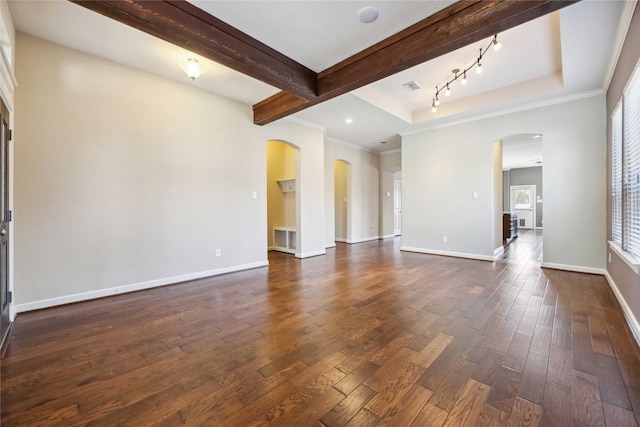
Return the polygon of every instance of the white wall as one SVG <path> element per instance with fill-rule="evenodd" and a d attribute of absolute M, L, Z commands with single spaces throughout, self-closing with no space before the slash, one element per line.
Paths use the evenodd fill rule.
<path fill-rule="evenodd" d="M 543 260 L 546 266 L 578 269 L 601 272 L 605 261 L 605 119 L 605 104 L 603 95 L 561 104 L 494 117 L 450 127 L 404 136 L 402 157 L 404 201 L 403 210 L 403 246 L 430 252 L 443 252 L 489 259 L 493 256 L 492 207 L 492 144 L 506 135 L 521 133 L 542 133 L 545 139 L 544 155 L 545 219 Z M 449 243 L 441 242 L 444 235 L 448 235 Z M 478 199 L 471 198 L 474 191 L 478 192 Z"/>
<path fill-rule="evenodd" d="M 15 298 L 19 309 L 29 309 L 253 266 L 267 264 L 266 213 L 266 143 L 259 127 L 253 125 L 251 107 L 236 102 L 45 41 L 21 34 L 17 35 L 17 72 L 20 85 L 16 91 L 15 216 Z M 215 257 L 215 248 L 221 248 L 222 257 Z"/>
<path fill-rule="evenodd" d="M 381 237 L 394 237 L 394 180 L 398 179 L 397 176 L 401 174 L 401 152 L 399 150 L 383 153 L 381 153 L 380 160 L 380 210 L 380 221 Z"/>
<path fill-rule="evenodd" d="M 379 223 L 379 182 L 380 158 L 378 154 L 354 148 L 328 139 L 326 143 L 326 158 L 324 171 L 326 184 L 325 203 L 327 221 L 325 225 L 325 247 L 334 246 L 335 231 L 334 190 L 334 160 L 344 160 L 350 164 L 350 176 L 349 191 L 351 199 L 349 203 L 350 213 L 347 242 L 354 243 L 376 239 L 380 236 Z"/>

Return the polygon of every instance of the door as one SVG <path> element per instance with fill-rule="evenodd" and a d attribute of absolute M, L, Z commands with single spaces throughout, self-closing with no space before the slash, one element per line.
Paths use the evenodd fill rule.
<path fill-rule="evenodd" d="M 394 181 L 394 235 L 397 236 L 401 235 L 401 228 L 402 198 L 402 185 L 401 181 Z"/>
<path fill-rule="evenodd" d="M 516 212 L 518 215 L 518 228 L 527 229 L 535 229 L 535 223 L 536 213 L 535 211 L 536 189 L 535 185 L 521 185 L 517 186 L 511 186 L 510 190 L 511 212 Z"/>
<path fill-rule="evenodd" d="M 0 209 L 0 343 L 3 343 L 9 328 L 9 305 L 10 301 L 9 286 L 9 273 L 8 269 L 9 265 L 9 226 L 10 214 L 8 204 L 9 199 L 8 195 L 9 183 L 8 161 L 10 133 L 8 125 L 9 121 L 8 108 L 0 100 Z"/>

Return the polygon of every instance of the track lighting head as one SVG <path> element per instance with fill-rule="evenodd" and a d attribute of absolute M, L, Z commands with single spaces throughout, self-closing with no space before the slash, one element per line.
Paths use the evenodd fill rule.
<path fill-rule="evenodd" d="M 497 40 L 497 35 L 498 34 L 494 35 L 494 38 L 492 42 L 493 47 L 495 51 L 497 51 L 501 49 L 502 47 L 501 43 Z"/>

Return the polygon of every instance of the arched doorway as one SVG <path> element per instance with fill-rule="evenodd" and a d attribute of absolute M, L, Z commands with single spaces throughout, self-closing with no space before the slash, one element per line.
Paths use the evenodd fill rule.
<path fill-rule="evenodd" d="M 299 208 L 299 187 L 298 183 L 299 147 L 284 141 L 270 139 L 267 143 L 267 231 L 268 249 L 294 254 L 298 253 L 300 245 Z"/>
<path fill-rule="evenodd" d="M 351 201 L 350 192 L 350 182 L 351 164 L 344 160 L 334 160 L 334 194 L 335 242 L 347 242 L 351 240 L 350 213 L 351 212 L 350 205 Z"/>

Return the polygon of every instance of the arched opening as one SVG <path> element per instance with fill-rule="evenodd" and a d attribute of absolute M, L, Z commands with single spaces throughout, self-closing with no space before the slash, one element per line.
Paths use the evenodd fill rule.
<path fill-rule="evenodd" d="M 299 147 L 284 141 L 270 139 L 267 143 L 267 216 L 268 249 L 287 253 L 296 254 L 300 246 L 299 207 L 299 187 L 298 183 Z"/>
<path fill-rule="evenodd" d="M 334 160 L 334 199 L 335 237 L 335 242 L 348 242 L 351 240 L 350 214 L 351 211 L 350 206 L 351 201 L 350 194 L 350 163 L 343 160 Z"/>

